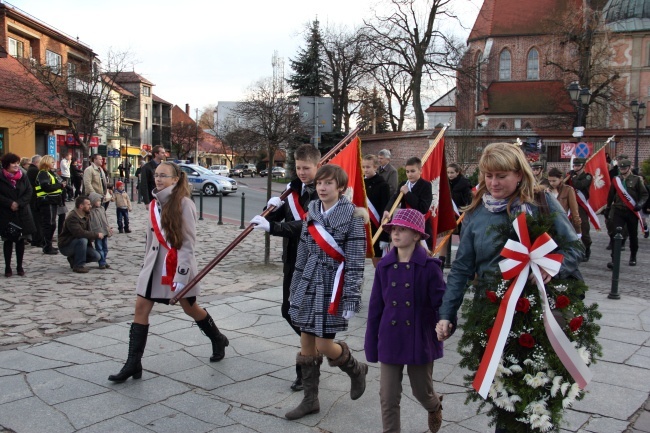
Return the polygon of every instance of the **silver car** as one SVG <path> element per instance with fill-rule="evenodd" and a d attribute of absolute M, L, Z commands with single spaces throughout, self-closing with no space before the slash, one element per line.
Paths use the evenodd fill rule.
<path fill-rule="evenodd" d="M 228 195 L 237 191 L 238 187 L 237 182 L 233 179 L 215 174 L 210 170 L 194 164 L 186 164 L 182 163 L 178 165 L 187 175 L 189 183 L 192 184 L 193 192 L 197 193 L 203 190 L 204 195 L 209 196 L 214 196 L 220 193 L 224 195 Z"/>

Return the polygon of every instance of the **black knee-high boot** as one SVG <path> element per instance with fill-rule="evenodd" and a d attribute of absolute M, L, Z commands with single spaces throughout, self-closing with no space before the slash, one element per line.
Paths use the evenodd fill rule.
<path fill-rule="evenodd" d="M 141 360 L 145 349 L 149 325 L 144 325 L 136 323 L 132 323 L 129 336 L 129 350 L 126 363 L 118 374 L 109 376 L 108 380 L 116 382 L 122 382 L 126 380 L 131 376 L 135 379 L 140 379 L 142 375 L 142 369 Z"/>
<path fill-rule="evenodd" d="M 11 277 L 12 275 L 11 265 L 11 261 L 13 246 L 13 242 L 8 240 L 3 243 L 3 249 L 5 265 L 5 277 Z"/>
<path fill-rule="evenodd" d="M 16 251 L 16 255 L 17 273 L 19 276 L 24 276 L 25 274 L 23 267 L 23 260 L 25 248 L 25 241 L 24 239 L 20 239 L 16 244 L 15 251 Z"/>
<path fill-rule="evenodd" d="M 213 354 L 210 358 L 210 362 L 217 362 L 221 360 L 225 357 L 225 349 L 229 344 L 227 337 L 220 332 L 209 313 L 205 309 L 207 316 L 203 319 L 196 322 L 201 330 L 212 342 Z"/>

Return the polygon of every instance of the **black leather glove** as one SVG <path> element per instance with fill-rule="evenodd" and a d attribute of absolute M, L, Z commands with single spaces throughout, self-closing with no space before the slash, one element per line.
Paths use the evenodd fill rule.
<path fill-rule="evenodd" d="M 638 204 L 637 203 L 634 207 L 634 211 L 637 212 L 641 210 L 642 208 L 642 206 Z"/>
<path fill-rule="evenodd" d="M 573 170 L 572 169 L 569 173 L 570 176 L 572 177 L 576 175 L 575 171 Z"/>
<path fill-rule="evenodd" d="M 606 219 L 609 219 L 610 209 L 609 207 L 603 210 L 603 214 Z"/>

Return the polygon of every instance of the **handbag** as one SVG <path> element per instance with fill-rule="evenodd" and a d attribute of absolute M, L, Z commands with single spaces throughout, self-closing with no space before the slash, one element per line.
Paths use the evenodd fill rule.
<path fill-rule="evenodd" d="M 3 231 L 1 235 L 4 238 L 12 242 L 16 242 L 19 241 L 22 235 L 22 227 L 12 222 L 9 222 Z"/>

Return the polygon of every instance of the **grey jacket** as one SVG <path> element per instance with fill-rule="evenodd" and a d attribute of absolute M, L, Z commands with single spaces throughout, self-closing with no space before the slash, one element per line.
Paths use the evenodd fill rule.
<path fill-rule="evenodd" d="M 506 211 L 498 213 L 491 213 L 483 206 L 479 206 L 473 212 L 466 212 L 461 231 L 460 242 L 456 257 L 447 279 L 447 287 L 440 310 L 440 319 L 454 321 L 464 296 L 467 283 L 477 275 L 479 279 L 485 277 L 487 272 L 499 272 L 498 263 L 505 258 L 499 255 L 505 244 L 496 240 L 497 234 L 487 229 L 493 226 L 509 223 L 509 218 Z M 569 242 L 578 240 L 576 233 L 568 219 L 567 215 L 557 200 L 550 193 L 545 193 L 551 213 L 557 215 L 554 222 L 557 233 Z M 582 258 L 582 251 L 577 249 L 571 249 L 564 251 L 559 251 L 564 257 L 558 277 L 563 279 L 572 276 L 581 277 L 577 268 Z M 539 212 L 539 208 L 531 205 L 533 213 Z"/>

